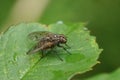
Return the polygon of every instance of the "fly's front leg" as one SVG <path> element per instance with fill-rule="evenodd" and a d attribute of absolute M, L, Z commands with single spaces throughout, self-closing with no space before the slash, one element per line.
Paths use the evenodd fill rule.
<path fill-rule="evenodd" d="M 65 44 L 68 48 L 72 48 L 66 44 Z"/>
<path fill-rule="evenodd" d="M 71 53 L 63 46 L 59 44 L 56 46 L 63 48 L 67 53 L 71 55 Z"/>

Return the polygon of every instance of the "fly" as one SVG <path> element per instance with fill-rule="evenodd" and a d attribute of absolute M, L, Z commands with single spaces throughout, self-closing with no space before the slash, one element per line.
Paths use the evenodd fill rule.
<path fill-rule="evenodd" d="M 37 32 L 33 32 L 28 35 L 30 39 L 37 41 L 37 44 L 31 49 L 27 52 L 27 54 L 31 54 L 35 53 L 39 51 L 41 51 L 42 54 L 41 59 L 46 55 L 44 55 L 44 51 L 45 51 L 49 49 L 51 49 L 52 50 L 55 46 L 56 48 L 56 46 L 61 48 L 67 52 L 68 54 L 72 54 L 68 51 L 67 50 L 62 44 L 63 44 L 70 48 L 66 43 L 67 43 L 67 39 L 64 34 L 55 34 L 50 32 L 44 31 L 39 31 Z M 57 52 L 56 53 L 56 50 L 54 54 L 62 61 L 64 60 L 59 56 Z"/>

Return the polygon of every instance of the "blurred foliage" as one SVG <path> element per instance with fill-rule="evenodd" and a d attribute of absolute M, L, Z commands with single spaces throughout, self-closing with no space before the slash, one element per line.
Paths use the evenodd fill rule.
<path fill-rule="evenodd" d="M 120 68 L 118 69 L 117 70 L 113 72 L 108 74 L 109 73 L 105 73 L 94 76 L 96 77 L 92 77 L 90 78 L 85 80 L 119 80 L 120 78 Z"/>
<path fill-rule="evenodd" d="M 0 30 L 3 25 L 5 21 L 8 17 L 12 7 L 16 0 L 1 0 L 0 3 Z"/>

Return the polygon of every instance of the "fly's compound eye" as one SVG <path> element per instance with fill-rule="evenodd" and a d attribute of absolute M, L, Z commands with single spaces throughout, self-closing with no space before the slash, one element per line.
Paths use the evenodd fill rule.
<path fill-rule="evenodd" d="M 60 35 L 59 38 L 60 42 L 62 43 L 66 43 L 67 41 L 66 37 L 64 35 Z"/>
<path fill-rule="evenodd" d="M 60 39 L 66 39 L 64 35 L 62 35 L 61 34 Z"/>

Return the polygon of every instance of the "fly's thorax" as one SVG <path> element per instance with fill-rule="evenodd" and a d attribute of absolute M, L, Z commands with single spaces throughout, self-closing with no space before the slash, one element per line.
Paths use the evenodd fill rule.
<path fill-rule="evenodd" d="M 66 39 L 65 35 L 61 34 L 51 34 L 53 35 L 48 35 L 41 39 L 41 42 L 50 42 L 59 43 L 63 44 L 67 42 L 67 37 Z"/>
<path fill-rule="evenodd" d="M 54 35 L 54 39 L 60 43 L 66 43 L 67 41 L 67 37 L 66 39 L 65 35 L 61 34 L 56 34 L 58 35 Z"/>

